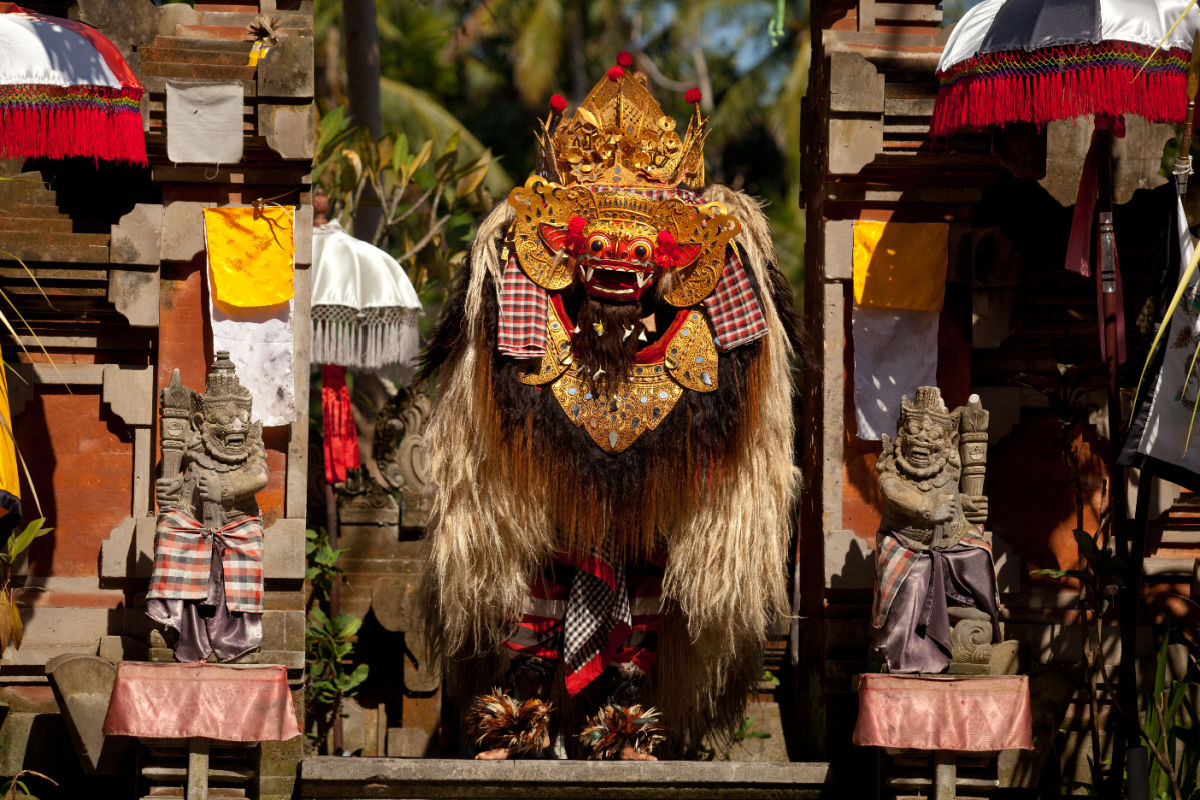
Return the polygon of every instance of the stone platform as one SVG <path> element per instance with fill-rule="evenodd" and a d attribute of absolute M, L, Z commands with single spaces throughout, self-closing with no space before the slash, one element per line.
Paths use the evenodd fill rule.
<path fill-rule="evenodd" d="M 831 777 L 826 763 L 670 761 L 639 763 L 538 760 L 483 762 L 461 759 L 412 759 L 317 757 L 302 760 L 298 796 L 304 800 L 339 798 L 345 800 L 473 800 L 480 798 L 558 800 L 621 800 L 638 798 L 703 800 L 707 798 L 737 799 L 816 798 L 825 795 Z"/>

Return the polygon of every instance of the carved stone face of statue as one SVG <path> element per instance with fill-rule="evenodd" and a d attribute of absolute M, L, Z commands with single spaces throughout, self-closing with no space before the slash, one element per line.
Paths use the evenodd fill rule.
<path fill-rule="evenodd" d="M 206 404 L 200 422 L 201 433 L 206 450 L 214 457 L 226 463 L 242 463 L 249 455 L 248 440 L 251 424 L 250 409 L 234 402 Z"/>
<path fill-rule="evenodd" d="M 954 421 L 951 416 L 928 411 L 906 411 L 898 431 L 898 446 L 896 450 L 896 464 L 899 471 L 917 479 L 924 479 L 937 474 L 945 468 L 951 455 L 956 447 Z"/>

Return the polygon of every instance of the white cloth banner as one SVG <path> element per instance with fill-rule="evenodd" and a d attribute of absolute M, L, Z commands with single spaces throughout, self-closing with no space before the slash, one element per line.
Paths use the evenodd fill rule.
<path fill-rule="evenodd" d="M 241 160 L 243 153 L 243 117 L 244 91 L 240 81 L 198 83 L 168 80 L 166 86 L 167 151 L 169 160 L 174 163 L 234 164 Z"/>
<path fill-rule="evenodd" d="M 235 307 L 212 299 L 211 271 L 206 269 L 209 275 L 209 299 L 214 351 L 227 350 L 236 367 L 239 382 L 250 391 L 252 398 L 252 419 L 261 422 L 264 427 L 290 425 L 295 419 L 293 356 L 294 352 L 293 299 L 278 305 L 256 308 Z"/>
<path fill-rule="evenodd" d="M 917 386 L 936 386 L 938 318 L 941 312 L 882 308 L 854 304 L 852 311 L 852 327 L 854 358 L 853 380 L 855 412 L 859 439 L 880 441 L 882 433 L 894 434 L 899 414 L 902 396 L 914 397 Z"/>

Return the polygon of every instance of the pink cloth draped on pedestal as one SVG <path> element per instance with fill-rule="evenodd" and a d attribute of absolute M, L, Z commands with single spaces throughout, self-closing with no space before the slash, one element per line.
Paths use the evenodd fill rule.
<path fill-rule="evenodd" d="M 103 729 L 106 735 L 125 735 L 149 738 L 202 738 L 240 742 L 292 739 L 300 734 L 286 676 L 286 669 L 283 665 L 243 666 L 197 663 L 164 663 L 120 662 Z"/>
<path fill-rule="evenodd" d="M 1031 710 L 1027 675 L 978 677 L 865 674 L 859 678 L 859 712 L 853 738 L 855 745 L 910 749 L 955 751 L 993 751 L 1011 749 L 1032 749 Z"/>

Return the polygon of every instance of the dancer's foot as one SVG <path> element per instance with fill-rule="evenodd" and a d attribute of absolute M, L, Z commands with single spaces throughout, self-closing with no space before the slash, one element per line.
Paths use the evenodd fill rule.
<path fill-rule="evenodd" d="M 507 748 L 495 748 L 478 753 L 474 758 L 477 760 L 508 760 L 513 753 Z M 551 743 L 550 737 L 547 733 L 543 738 L 542 749 L 548 749 Z"/>
<path fill-rule="evenodd" d="M 632 761 L 657 761 L 658 759 L 652 754 L 640 752 L 631 746 L 625 746 L 621 751 L 619 755 L 619 760 Z"/>
<path fill-rule="evenodd" d="M 481 752 L 475 755 L 475 760 L 504 760 L 508 759 L 510 755 L 510 751 L 505 748 L 498 748 Z"/>

